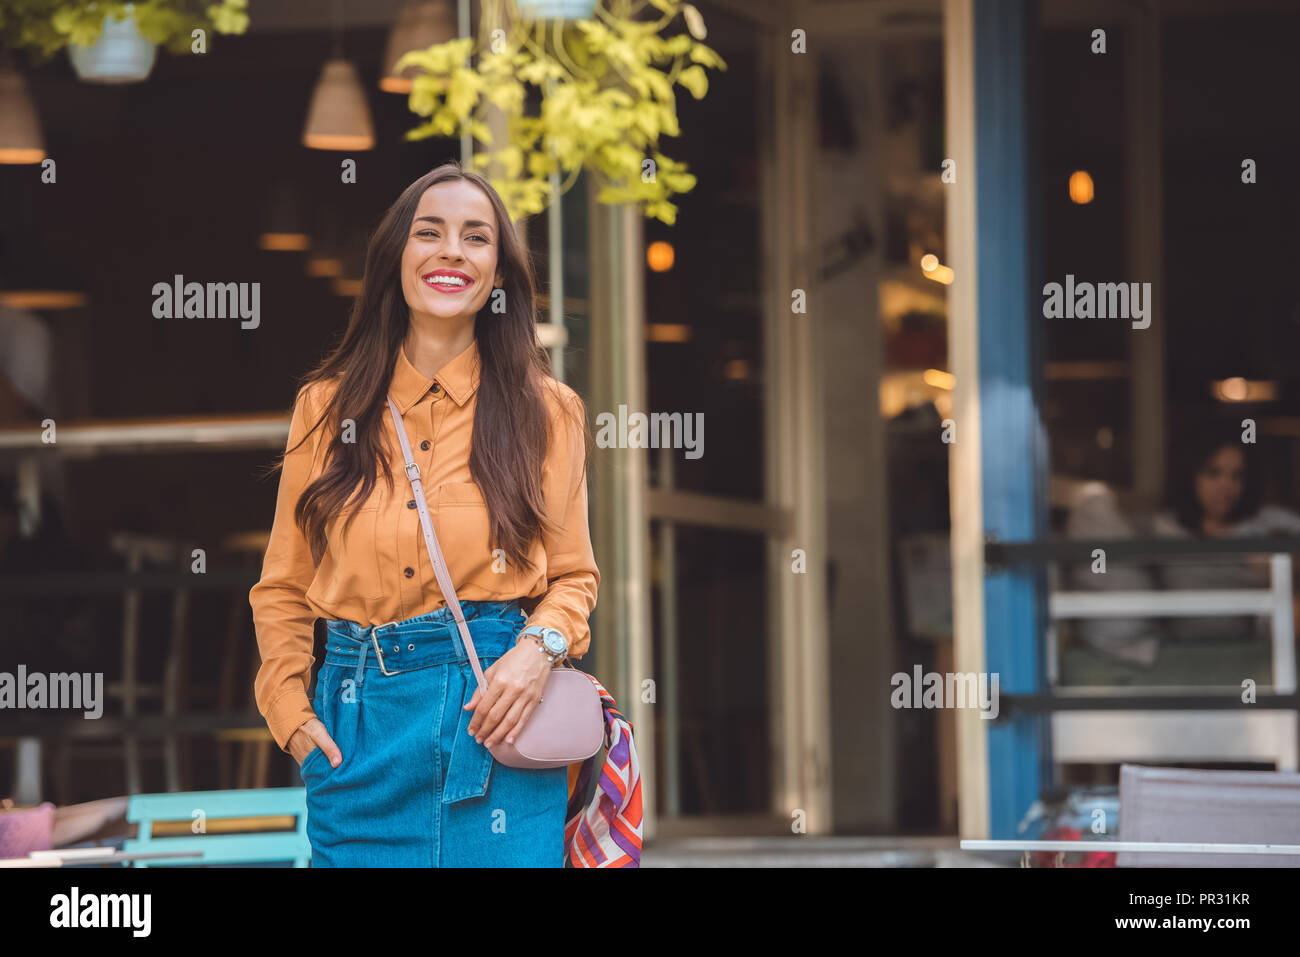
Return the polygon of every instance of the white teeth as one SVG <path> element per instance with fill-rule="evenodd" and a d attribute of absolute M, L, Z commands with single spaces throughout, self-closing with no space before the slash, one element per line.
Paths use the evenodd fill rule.
<path fill-rule="evenodd" d="M 445 275 L 429 277 L 425 280 L 428 285 L 457 285 L 464 286 L 468 284 L 466 281 L 458 277 Z"/>

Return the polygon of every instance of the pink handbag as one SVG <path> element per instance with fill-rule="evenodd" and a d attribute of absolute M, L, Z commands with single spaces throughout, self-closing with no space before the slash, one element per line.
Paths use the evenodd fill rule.
<path fill-rule="evenodd" d="M 550 672 L 542 699 L 512 744 L 502 741 L 489 749 L 494 759 L 509 767 L 542 769 L 563 766 L 583 761 L 595 754 L 603 744 L 605 725 L 599 692 L 588 675 L 573 667 L 567 660 Z M 441 591 L 454 616 L 478 686 L 486 693 L 485 678 L 428 512 L 418 467 L 414 460 L 398 408 L 389 395 L 388 404 L 395 426 L 429 556 Z"/>

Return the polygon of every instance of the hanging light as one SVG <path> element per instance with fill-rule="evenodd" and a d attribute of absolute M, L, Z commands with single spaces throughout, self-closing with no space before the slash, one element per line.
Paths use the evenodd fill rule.
<path fill-rule="evenodd" d="M 334 54 L 324 65 L 314 90 L 303 135 L 303 145 L 309 148 L 329 150 L 368 150 L 374 148 L 374 131 L 368 104 L 355 66 L 342 56 L 343 12 L 341 0 L 335 0 Z"/>
<path fill-rule="evenodd" d="M 448 42 L 457 37 L 456 16 L 450 0 L 409 0 L 400 10 L 389 34 L 383 63 L 384 67 L 379 84 L 381 91 L 409 94 L 412 88 L 412 79 L 419 72 L 417 67 L 408 67 L 399 74 L 393 69 L 397 61 L 405 53 Z"/>
<path fill-rule="evenodd" d="M 46 157 L 40 125 L 35 105 L 31 99 L 23 76 L 7 64 L 0 62 L 0 164 L 40 164 Z"/>
<path fill-rule="evenodd" d="M 259 248 L 269 251 L 303 251 L 310 248 L 310 238 L 303 218 L 301 198 L 295 185 L 289 181 L 275 183 L 270 201 L 267 205 L 268 213 L 264 231 L 259 235 Z"/>
<path fill-rule="evenodd" d="M 692 341 L 692 332 L 690 326 L 686 324 L 672 323 L 647 323 L 645 329 L 647 341 L 663 343 L 667 342 L 678 343 Z"/>
<path fill-rule="evenodd" d="M 673 268 L 675 257 L 675 251 L 673 245 L 666 241 L 656 241 L 649 244 L 646 251 L 647 265 L 654 272 L 667 272 Z"/>
<path fill-rule="evenodd" d="M 6 234 L 0 242 L 0 306 L 22 309 L 48 311 L 80 308 L 87 304 L 87 296 L 82 286 L 82 277 L 75 271 L 70 271 L 62 260 L 51 254 L 37 225 L 35 206 L 29 196 L 18 200 L 5 211 L 11 218 L 6 224 Z"/>
<path fill-rule="evenodd" d="M 1088 172 L 1084 170 L 1077 170 L 1071 174 L 1068 183 L 1069 198 L 1075 203 L 1081 205 L 1090 203 L 1094 197 L 1094 181 Z"/>
<path fill-rule="evenodd" d="M 314 244 L 306 263 L 305 270 L 308 276 L 315 278 L 341 278 L 344 271 L 343 258 L 331 247 L 327 247 L 319 241 Z"/>
<path fill-rule="evenodd" d="M 361 294 L 363 283 L 365 248 L 355 243 L 348 246 L 341 257 L 341 274 L 332 278 L 330 284 L 331 290 L 335 295 L 346 298 L 355 298 Z"/>
<path fill-rule="evenodd" d="M 91 46 L 68 45 L 69 57 L 78 78 L 85 82 L 109 84 L 121 84 L 139 82 L 148 78 L 156 59 L 156 48 L 140 31 L 135 21 L 133 5 L 128 4 L 126 17 L 120 21 L 106 15 L 99 39 Z"/>
<path fill-rule="evenodd" d="M 1242 377 L 1234 377 L 1213 381 L 1210 389 L 1215 398 L 1222 402 L 1260 402 L 1275 401 L 1279 395 L 1278 382 L 1263 380 L 1248 380 Z"/>
<path fill-rule="evenodd" d="M 343 277 L 344 272 L 345 244 L 343 231 L 333 211 L 319 210 L 316 215 L 316 222 L 311 234 L 310 249 L 305 264 L 306 274 L 311 277 L 331 279 Z"/>
<path fill-rule="evenodd" d="M 314 91 L 303 135 L 303 145 L 309 148 L 329 150 L 368 150 L 374 147 L 374 133 L 370 113 L 356 68 L 351 62 L 343 59 L 333 59 L 325 63 Z"/>

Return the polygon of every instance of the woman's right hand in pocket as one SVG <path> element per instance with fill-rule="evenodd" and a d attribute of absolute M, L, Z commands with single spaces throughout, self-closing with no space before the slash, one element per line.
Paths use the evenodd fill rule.
<path fill-rule="evenodd" d="M 289 751 L 301 767 L 306 758 L 318 745 L 333 768 L 337 768 L 342 760 L 341 752 L 326 730 L 322 721 L 318 718 L 311 718 L 295 731 L 288 741 Z"/>

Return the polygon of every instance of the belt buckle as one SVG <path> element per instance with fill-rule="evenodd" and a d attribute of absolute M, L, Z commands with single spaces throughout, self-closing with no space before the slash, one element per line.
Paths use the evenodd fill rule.
<path fill-rule="evenodd" d="M 402 671 L 390 671 L 386 666 L 378 639 L 377 633 L 378 629 L 391 625 L 398 624 L 397 620 L 392 620 L 372 629 L 371 639 L 381 671 L 385 676 L 390 676 L 402 673 Z"/>

